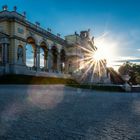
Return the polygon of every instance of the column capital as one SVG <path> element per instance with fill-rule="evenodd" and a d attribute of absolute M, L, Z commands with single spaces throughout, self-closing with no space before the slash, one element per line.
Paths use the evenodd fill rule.
<path fill-rule="evenodd" d="M 10 42 L 8 38 L 4 37 L 3 36 L 0 40 L 0 44 L 7 44 L 7 46 Z"/>

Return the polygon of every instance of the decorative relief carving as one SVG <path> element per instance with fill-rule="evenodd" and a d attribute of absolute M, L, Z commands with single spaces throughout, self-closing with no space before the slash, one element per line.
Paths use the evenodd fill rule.
<path fill-rule="evenodd" d="M 29 34 L 29 35 L 33 37 L 34 35 L 34 33 L 30 31 Z"/>
<path fill-rule="evenodd" d="M 24 34 L 24 29 L 20 28 L 17 28 L 18 33 L 23 34 Z"/>

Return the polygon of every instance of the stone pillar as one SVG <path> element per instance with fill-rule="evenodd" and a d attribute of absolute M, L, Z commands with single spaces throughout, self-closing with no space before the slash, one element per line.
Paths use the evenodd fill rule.
<path fill-rule="evenodd" d="M 47 66 L 47 56 L 45 50 L 44 52 L 44 67 L 46 70 Z"/>
<path fill-rule="evenodd" d="M 37 67 L 37 48 L 35 48 L 34 51 L 34 67 Z"/>
<path fill-rule="evenodd" d="M 52 69 L 52 53 L 50 48 L 48 51 L 48 56 L 47 63 L 48 65 L 47 66 L 49 71 L 53 70 Z"/>
<path fill-rule="evenodd" d="M 64 65 L 65 63 L 64 73 L 68 73 L 68 59 L 66 55 L 65 58 L 66 56 L 65 61 L 65 62 Z"/>
<path fill-rule="evenodd" d="M 1 53 L 2 63 L 4 63 L 4 55 L 3 57 L 4 52 L 4 48 L 3 44 L 1 44 L 2 52 Z"/>
<path fill-rule="evenodd" d="M 24 45 L 23 50 L 23 64 L 26 65 L 26 45 Z"/>
<path fill-rule="evenodd" d="M 8 56 L 7 58 L 8 54 L 8 50 L 7 52 L 8 48 L 8 44 L 4 43 L 2 46 L 3 58 L 3 62 L 5 65 L 8 61 Z"/>
<path fill-rule="evenodd" d="M 38 66 L 37 66 L 40 70 L 40 46 L 38 46 Z"/>
<path fill-rule="evenodd" d="M 40 46 L 36 46 L 36 67 L 38 71 L 40 68 Z"/>
<path fill-rule="evenodd" d="M 60 57 L 61 59 L 60 55 L 60 51 L 59 49 L 57 56 L 57 69 L 58 73 L 61 73 L 61 62 Z"/>
<path fill-rule="evenodd" d="M 5 63 L 7 63 L 8 59 L 7 61 L 8 56 L 7 58 L 8 54 L 7 50 L 8 48 L 8 44 L 5 44 L 5 48 L 4 46 L 5 50 Z"/>
<path fill-rule="evenodd" d="M 46 71 L 48 68 L 48 51 L 46 52 L 45 50 L 44 55 L 44 65 Z"/>
<path fill-rule="evenodd" d="M 36 70 L 38 70 L 38 48 L 39 47 L 35 46 L 34 51 L 34 70 L 38 71 Z"/>
<path fill-rule="evenodd" d="M 2 46 L 2 54 L 3 52 L 2 57 L 3 61 L 2 59 L 4 65 L 5 65 L 4 73 L 9 73 L 9 69 L 8 58 L 8 44 L 7 43 L 3 43 Z"/>

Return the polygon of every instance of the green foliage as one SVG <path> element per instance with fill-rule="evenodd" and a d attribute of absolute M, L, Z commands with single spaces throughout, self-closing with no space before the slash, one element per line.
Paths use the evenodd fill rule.
<path fill-rule="evenodd" d="M 118 70 L 121 75 L 125 75 L 130 74 L 130 73 L 132 70 L 132 64 L 128 62 L 124 63 L 124 64 L 120 66 Z"/>
<path fill-rule="evenodd" d="M 139 74 L 136 78 L 136 83 L 139 84 L 140 84 L 140 76 Z"/>
<path fill-rule="evenodd" d="M 110 78 L 112 83 L 117 84 L 124 84 L 124 81 L 120 75 L 120 74 L 117 73 L 114 69 L 110 67 L 110 68 L 107 69 L 110 74 Z"/>
<path fill-rule="evenodd" d="M 129 83 L 130 82 L 133 84 L 140 84 L 140 65 L 129 63 L 131 62 L 127 62 L 122 65 L 120 67 L 118 71 L 119 71 L 120 75 L 125 75 L 126 74 L 130 75 L 131 79 L 130 77 Z"/>
<path fill-rule="evenodd" d="M 33 85 L 40 84 L 77 84 L 77 82 L 75 80 L 71 79 L 60 78 L 50 77 L 37 77 L 33 76 L 21 75 L 2 75 L 4 76 L 0 76 L 0 84 L 35 84 Z"/>
<path fill-rule="evenodd" d="M 102 91 L 116 92 L 123 92 L 125 91 L 121 88 L 123 87 L 117 86 L 113 86 L 109 85 L 111 86 L 107 85 L 102 85 L 94 84 L 90 85 L 86 84 L 72 84 L 67 86 L 71 86 L 76 88 L 89 89 L 90 89 Z"/>

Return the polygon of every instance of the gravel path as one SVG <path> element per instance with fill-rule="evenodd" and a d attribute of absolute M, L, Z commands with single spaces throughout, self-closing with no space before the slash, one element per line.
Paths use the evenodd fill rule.
<path fill-rule="evenodd" d="M 136 93 L 122 93 L 93 91 L 89 90 L 77 89 L 69 87 L 66 87 L 62 85 L 34 86 L 18 85 L 20 86 L 8 86 L 0 86 L 0 140 L 140 140 L 140 94 Z"/>

